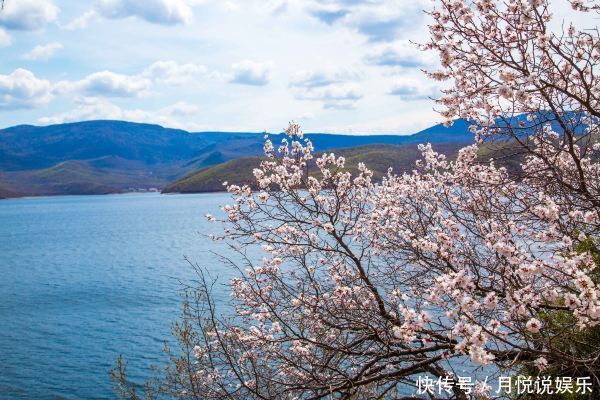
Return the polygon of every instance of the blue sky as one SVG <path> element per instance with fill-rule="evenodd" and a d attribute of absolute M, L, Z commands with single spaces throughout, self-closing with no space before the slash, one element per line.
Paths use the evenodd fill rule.
<path fill-rule="evenodd" d="M 5 0 L 5 9 L 0 15 L 0 116 L 2 127 L 23 123 L 47 124 L 90 119 L 120 119 L 155 123 L 192 130 L 279 131 L 292 119 L 301 122 L 305 130 L 347 133 L 411 133 L 440 121 L 429 97 L 438 93 L 435 84 L 426 80 L 420 69 L 436 65 L 434 56 L 417 51 L 409 41 L 426 39 L 426 17 L 421 10 L 431 6 L 431 1 L 381 0 L 65 0 Z"/>

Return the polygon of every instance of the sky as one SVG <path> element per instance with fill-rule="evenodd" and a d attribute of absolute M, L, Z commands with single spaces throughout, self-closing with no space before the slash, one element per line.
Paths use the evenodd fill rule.
<path fill-rule="evenodd" d="M 301 123 L 305 132 L 410 134 L 439 122 L 432 99 L 440 90 L 424 76 L 422 69 L 436 67 L 435 55 L 418 51 L 414 43 L 427 40 L 427 17 L 423 11 L 433 4 L 428 0 L 24 0 L 6 0 L 0 16 L 0 127 L 25 124 L 43 125 L 93 119 L 115 119 L 152 123 L 194 131 L 216 130 L 221 131 L 279 132 L 292 120 Z"/>

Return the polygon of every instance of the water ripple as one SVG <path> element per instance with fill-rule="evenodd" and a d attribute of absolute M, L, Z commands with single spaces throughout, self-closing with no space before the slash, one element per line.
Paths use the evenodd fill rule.
<path fill-rule="evenodd" d="M 211 254 L 215 244 L 201 236 L 216 230 L 201 217 L 206 213 L 218 214 L 220 205 L 227 203 L 228 197 L 224 194 L 170 196 L 144 195 L 82 196 L 8 200 L 0 201 L 0 359 L 0 399 L 115 399 L 109 375 L 119 353 L 123 353 L 129 361 L 132 376 L 141 380 L 149 375 L 149 365 L 160 363 L 163 340 L 170 335 L 170 324 L 180 313 L 179 281 L 190 281 L 194 275 L 184 256 L 215 270 L 225 279 L 229 274 Z"/>

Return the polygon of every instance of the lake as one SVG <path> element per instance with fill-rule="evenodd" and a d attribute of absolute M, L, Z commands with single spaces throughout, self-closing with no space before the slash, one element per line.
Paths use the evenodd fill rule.
<path fill-rule="evenodd" d="M 219 208 L 231 199 L 227 193 L 216 194 L 181 195 L 138 194 L 33 198 L 0 201 L 0 399 L 112 399 L 116 397 L 109 374 L 121 352 L 128 361 L 131 377 L 140 382 L 150 374 L 149 365 L 162 363 L 161 352 L 163 341 L 170 337 L 170 325 L 178 318 L 181 308 L 181 282 L 190 282 L 194 277 L 194 271 L 185 260 L 184 256 L 227 279 L 232 272 L 221 265 L 212 252 L 216 245 L 203 235 L 218 232 L 219 227 L 206 222 L 205 213 L 219 214 Z M 220 289 L 219 296 L 227 296 L 225 289 Z"/>

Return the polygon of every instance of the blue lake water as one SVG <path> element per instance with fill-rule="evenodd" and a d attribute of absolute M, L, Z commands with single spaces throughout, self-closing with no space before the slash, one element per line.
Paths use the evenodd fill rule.
<path fill-rule="evenodd" d="M 194 271 L 185 260 L 184 256 L 226 279 L 231 272 L 212 254 L 215 244 L 204 236 L 219 229 L 204 219 L 206 213 L 218 214 L 220 206 L 228 202 L 228 194 L 175 195 L 132 194 L 126 195 L 33 198 L 0 201 L 0 399 L 115 399 L 109 372 L 121 352 L 129 362 L 129 370 L 137 382 L 150 374 L 149 365 L 161 363 L 162 342 L 170 336 L 170 324 L 177 319 L 181 308 L 180 281 L 189 282 L 194 278 Z"/>

